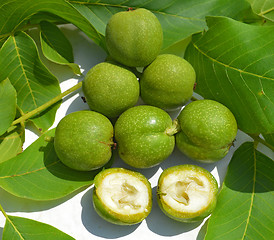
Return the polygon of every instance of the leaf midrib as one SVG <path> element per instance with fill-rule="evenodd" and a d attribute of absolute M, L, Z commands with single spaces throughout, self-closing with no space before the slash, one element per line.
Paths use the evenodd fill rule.
<path fill-rule="evenodd" d="M 24 173 L 9 175 L 11 176 L 0 176 L 0 179 L 4 179 L 8 178 L 19 177 L 30 174 L 40 171 L 41 171 L 47 168 L 51 167 L 56 164 L 60 162 L 60 160 L 56 160 L 58 161 L 53 162 L 46 166 L 42 167 L 41 168 L 30 171 L 24 172 Z"/>
<path fill-rule="evenodd" d="M 26 238 L 23 238 L 23 237 L 17 228 L 10 219 L 8 215 L 5 216 L 6 218 L 12 226 L 17 234 L 19 235 L 20 239 L 24 240 Z"/>
<path fill-rule="evenodd" d="M 257 170 L 256 167 L 256 156 L 255 147 L 253 144 L 253 151 L 254 165 L 253 182 L 251 198 L 249 211 L 248 213 L 248 217 L 246 223 L 246 224 L 243 235 L 241 239 L 242 240 L 244 240 L 249 224 L 252 210 L 253 206 L 255 191 L 256 175 Z"/>
<path fill-rule="evenodd" d="M 255 73 L 249 72 L 243 70 L 229 65 L 215 59 L 207 54 L 198 47 L 200 46 L 198 46 L 192 41 L 193 46 L 197 49 L 196 50 L 209 59 L 213 62 L 214 62 L 223 66 L 226 68 L 228 68 L 236 71 L 242 74 L 242 73 L 254 76 L 259 78 L 271 80 L 274 80 L 274 78 L 267 77 L 263 76 L 260 75 Z"/>

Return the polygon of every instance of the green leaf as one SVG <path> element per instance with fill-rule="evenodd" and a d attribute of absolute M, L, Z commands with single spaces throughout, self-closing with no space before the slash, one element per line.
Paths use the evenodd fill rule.
<path fill-rule="evenodd" d="M 0 163 L 5 161 L 16 156 L 18 154 L 22 152 L 22 148 L 24 141 L 24 131 L 23 127 L 19 125 L 20 126 L 11 126 L 4 135 L 0 136 Z"/>
<path fill-rule="evenodd" d="M 114 14 L 120 11 L 124 11 L 130 8 L 138 8 L 140 7 L 148 9 L 154 13 L 161 23 L 163 29 L 164 35 L 163 49 L 164 49 L 190 36 L 194 33 L 200 32 L 206 27 L 205 16 L 210 15 L 222 15 L 231 17 L 239 20 L 243 18 L 244 11 L 246 11 L 250 6 L 246 1 L 240 0 L 197 0 L 181 1 L 167 0 L 163 1 L 153 0 L 150 1 L 144 0 L 123 1 L 119 0 L 106 0 L 98 2 L 97 0 L 85 0 L 81 1 L 70 1 L 73 6 L 90 22 L 101 35 L 105 35 L 105 27 L 110 17 Z"/>
<path fill-rule="evenodd" d="M 5 133 L 10 126 L 14 119 L 16 115 L 16 95 L 17 97 L 16 91 L 10 82 L 8 78 L 0 82 L 0 110 L 1 108 L 0 115 L 0 136 Z"/>
<path fill-rule="evenodd" d="M 251 5 L 252 8 L 254 12 L 260 16 L 270 20 L 273 21 L 274 21 L 274 5 L 273 0 L 247 0 Z"/>
<path fill-rule="evenodd" d="M 269 133 L 271 134 L 263 134 L 263 136 L 266 142 L 273 146 L 274 148 L 274 133 Z"/>
<path fill-rule="evenodd" d="M 62 164 L 58 158 L 54 150 L 53 137 L 56 129 L 52 129 L 44 134 L 27 148 L 24 152 L 13 158 L 0 164 L 0 186 L 7 191 L 16 196 L 36 200 L 51 200 L 63 197 L 83 187 L 91 185 L 95 176 L 102 169 L 86 172 L 76 171 L 69 168 Z M 112 163 L 110 161 L 107 165 Z"/>
<path fill-rule="evenodd" d="M 27 24 L 34 25 L 39 24 L 43 21 L 45 21 L 57 24 L 65 24 L 69 23 L 60 17 L 55 15 L 48 12 L 38 12 L 33 15 L 27 20 Z"/>
<path fill-rule="evenodd" d="M 73 50 L 70 42 L 69 41 L 58 27 L 54 24 L 46 21 L 42 21 L 40 24 L 41 31 L 40 34 L 41 45 L 44 56 L 51 61 L 57 63 L 57 64 L 68 65 L 72 69 L 75 74 L 81 74 L 80 67 L 76 64 L 74 62 Z"/>
<path fill-rule="evenodd" d="M 22 115 L 42 105 L 61 93 L 59 83 L 55 76 L 53 76 L 40 60 L 35 43 L 27 34 L 21 32 L 13 36 L 9 37 L 0 50 L 0 68 L 1 70 L 0 81 L 6 78 L 8 78 L 13 85 L 17 92 L 17 104 Z M 32 120 L 37 127 L 44 131 L 48 129 L 54 122 L 56 110 L 60 106 L 57 104 L 49 109 L 35 116 Z"/>
<path fill-rule="evenodd" d="M 0 23 L 0 41 L 11 35 L 15 32 L 22 27 L 25 27 L 29 20 L 32 20 L 31 17 L 39 12 L 44 12 L 52 14 L 62 18 L 62 19 L 73 24 L 79 28 L 84 32 L 98 44 L 102 43 L 102 37 L 86 19 L 81 16 L 81 14 L 65 0 L 15 0 L 6 0 L 4 1 L 0 1 L 0 10 L 1 14 Z"/>
<path fill-rule="evenodd" d="M 74 238 L 52 226 L 44 223 L 29 219 L 20 217 L 12 216 L 7 215 L 5 226 L 3 231 L 2 240 L 58 240 L 73 240 Z"/>
<path fill-rule="evenodd" d="M 274 174 L 274 161 L 256 150 L 253 143 L 246 142 L 236 150 L 228 167 L 227 173 L 220 193 L 218 199 L 217 206 L 209 220 L 205 240 L 213 240 L 250 239 L 258 240 L 263 239 L 272 239 L 274 233 L 273 208 L 274 194 L 273 196 L 274 184 L 273 176 Z"/>
<path fill-rule="evenodd" d="M 250 134 L 269 133 L 274 132 L 274 70 L 273 66 L 274 58 L 274 50 L 273 46 L 274 36 L 274 26 L 263 27 L 245 24 L 225 17 L 208 17 L 207 19 L 209 30 L 204 33 L 194 35 L 191 42 L 186 51 L 185 57 L 193 66 L 196 72 L 197 78 L 197 86 L 195 91 L 205 98 L 213 99 L 222 103 L 228 107 L 232 111 L 236 118 L 240 129 Z"/>

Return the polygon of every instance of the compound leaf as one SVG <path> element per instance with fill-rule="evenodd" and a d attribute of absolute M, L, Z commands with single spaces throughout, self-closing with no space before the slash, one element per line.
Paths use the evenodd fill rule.
<path fill-rule="evenodd" d="M 17 92 L 17 105 L 21 111 L 19 113 L 24 114 L 33 110 L 42 105 L 61 93 L 59 83 L 55 76 L 50 73 L 40 60 L 35 42 L 25 32 L 20 32 L 15 35 L 9 37 L 0 50 L 0 68 L 1 70 L 0 81 L 8 77 Z M 43 131 L 47 130 L 54 122 L 56 110 L 60 106 L 56 103 L 55 105 L 31 119 L 37 127 Z"/>

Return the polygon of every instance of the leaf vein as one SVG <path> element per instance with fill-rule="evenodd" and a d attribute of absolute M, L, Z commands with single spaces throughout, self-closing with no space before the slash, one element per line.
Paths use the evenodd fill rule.
<path fill-rule="evenodd" d="M 53 162 L 46 166 L 41 167 L 41 168 L 30 171 L 27 171 L 23 173 L 10 175 L 11 176 L 0 176 L 0 180 L 1 179 L 11 178 L 18 177 L 30 174 L 41 171 L 54 165 L 60 162 L 60 160 L 56 160 L 58 161 Z"/>
<path fill-rule="evenodd" d="M 37 107 L 37 104 L 32 92 L 32 90 L 30 86 L 29 80 L 25 71 L 21 58 L 19 51 L 19 49 L 16 42 L 14 35 L 12 39 L 13 39 L 14 46 L 16 50 L 17 57 L 19 61 L 22 72 L 26 81 L 26 83 L 29 89 L 29 91 L 31 95 L 34 105 Z"/>

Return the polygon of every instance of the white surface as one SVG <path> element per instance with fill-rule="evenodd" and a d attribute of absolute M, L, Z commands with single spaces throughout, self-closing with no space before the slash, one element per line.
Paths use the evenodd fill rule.
<path fill-rule="evenodd" d="M 133 226 L 116 226 L 101 219 L 94 210 L 92 204 L 92 186 L 62 199 L 55 201 L 39 202 L 18 198 L 0 189 L 0 200 L 3 207 L 8 214 L 24 217 L 47 223 L 63 231 L 78 240 L 97 239 L 126 239 L 130 240 L 139 239 L 146 240 L 177 239 L 192 240 L 196 239 L 200 240 L 203 239 L 206 225 L 203 225 L 205 221 L 192 224 L 180 223 L 166 217 L 159 208 L 156 201 L 156 187 L 159 176 L 163 169 L 171 166 L 188 163 L 199 165 L 207 169 L 215 176 L 219 186 L 223 180 L 226 172 L 226 168 L 233 153 L 244 141 L 252 139 L 238 131 L 237 140 L 227 156 L 222 160 L 214 164 L 200 164 L 188 159 L 176 149 L 172 155 L 159 166 L 144 170 L 140 170 L 149 180 L 153 189 L 153 206 L 151 214 L 140 224 Z M 100 62 L 104 61 L 106 55 L 104 51 L 90 40 L 82 33 L 78 29 L 64 27 L 64 32 L 71 42 L 74 50 L 75 62 L 80 65 L 84 76 L 91 67 Z M 62 117 L 71 112 L 89 108 L 82 100 L 80 96 L 84 96 L 80 90 L 75 94 L 64 98 L 64 101 L 61 106 L 57 111 L 56 120 L 52 127 L 55 127 Z M 50 69 L 58 78 L 63 92 L 83 79 L 83 77 L 75 77 L 68 67 L 57 65 L 44 60 Z M 37 137 L 34 131 L 27 130 L 24 148 L 31 144 Z M 0 236 L 1 238 L 5 220 L 4 215 L 0 214 Z M 130 168 L 119 159 L 113 166 Z M 178 111 L 171 114 L 173 118 L 178 114 Z M 260 147 L 266 152 L 267 148 Z"/>

